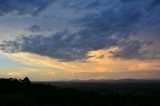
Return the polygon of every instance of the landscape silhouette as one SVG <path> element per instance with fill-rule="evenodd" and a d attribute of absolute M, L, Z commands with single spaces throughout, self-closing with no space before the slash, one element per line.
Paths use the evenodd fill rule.
<path fill-rule="evenodd" d="M 160 104 L 159 97 L 160 99 L 160 81 L 144 80 L 138 81 L 140 80 L 127 80 L 97 81 L 91 80 L 93 81 L 74 81 L 46 82 L 31 82 L 28 77 L 23 78 L 25 79 L 17 79 L 13 78 L 5 79 L 0 79 L 0 106 L 152 106 L 159 106 Z"/>

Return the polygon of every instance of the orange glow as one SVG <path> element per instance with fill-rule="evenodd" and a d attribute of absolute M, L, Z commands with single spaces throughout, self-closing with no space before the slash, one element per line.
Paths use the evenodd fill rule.
<path fill-rule="evenodd" d="M 160 69 L 159 61 L 152 60 L 148 61 L 130 60 L 126 60 L 114 58 L 112 57 L 111 52 L 118 50 L 117 46 L 112 48 L 94 51 L 90 51 L 87 55 L 90 57 L 88 59 L 81 61 L 63 62 L 56 59 L 50 58 L 45 56 L 35 55 L 37 54 L 26 53 L 20 52 L 22 53 L 16 53 L 8 54 L 9 57 L 18 61 L 24 64 L 26 64 L 41 67 L 46 67 L 53 68 L 53 70 L 51 69 L 47 69 L 39 71 L 40 70 L 26 69 L 26 73 L 31 73 L 34 75 L 38 73 L 40 73 L 47 76 L 54 76 L 54 78 L 67 78 L 65 79 L 79 78 L 79 77 L 83 79 L 84 74 L 89 73 L 92 75 L 92 73 L 97 75 L 98 76 L 95 75 L 94 78 L 104 78 L 104 76 L 100 75 L 98 75 L 99 72 L 101 74 L 106 73 L 104 74 L 111 73 L 118 73 L 116 72 L 122 73 L 128 71 L 133 72 L 137 72 L 137 76 L 138 74 L 137 70 L 138 71 L 143 71 L 141 72 L 148 70 L 148 71 L 153 70 L 160 70 Z M 14 76 L 22 76 L 23 73 L 10 73 L 7 75 Z M 59 72 L 59 70 L 63 70 L 63 73 Z M 158 67 L 154 67 L 155 63 Z"/>

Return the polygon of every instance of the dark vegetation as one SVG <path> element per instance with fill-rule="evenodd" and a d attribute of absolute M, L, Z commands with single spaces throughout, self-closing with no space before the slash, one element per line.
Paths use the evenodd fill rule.
<path fill-rule="evenodd" d="M 9 79 L 0 79 L 0 106 L 160 106 L 160 83 L 159 81 L 133 82 L 127 82 L 129 81 L 123 82 L 111 82 L 113 81 L 107 82 L 104 81 L 100 82 L 71 82 L 39 83 L 31 83 L 29 79 L 27 77 L 23 79 L 24 80 L 11 78 Z"/>

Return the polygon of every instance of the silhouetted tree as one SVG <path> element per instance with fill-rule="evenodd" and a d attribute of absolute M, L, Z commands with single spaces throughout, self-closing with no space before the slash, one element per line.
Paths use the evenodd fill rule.
<path fill-rule="evenodd" d="M 72 88 L 58 87 L 47 84 L 35 83 L 31 83 L 28 77 L 23 78 L 25 79 L 18 79 L 12 78 L 8 79 L 0 78 L 0 106 L 105 106 L 156 106 L 160 106 L 159 97 L 160 99 L 160 82 L 156 83 L 144 83 L 138 84 L 138 88 L 130 89 L 128 88 L 132 86 L 129 84 L 125 83 L 125 85 L 122 83 L 118 83 L 118 85 L 114 83 L 114 85 L 110 84 L 106 86 L 109 87 L 110 86 L 114 88 L 116 87 L 117 89 L 110 90 L 109 91 L 107 87 L 105 91 L 101 91 L 98 89 L 96 89 L 92 91 L 90 87 L 87 89 Z M 98 86 L 97 83 L 94 83 L 94 86 Z M 141 86 L 139 85 L 143 85 L 143 89 L 139 87 Z M 82 82 L 79 86 L 83 86 Z M 137 84 L 133 84 L 134 88 Z M 105 87 L 102 82 L 103 87 Z M 124 90 L 120 89 L 124 88 Z M 92 83 L 87 83 L 90 84 Z"/>
<path fill-rule="evenodd" d="M 31 83 L 28 77 L 26 77 L 21 81 L 26 84 L 31 84 Z"/>

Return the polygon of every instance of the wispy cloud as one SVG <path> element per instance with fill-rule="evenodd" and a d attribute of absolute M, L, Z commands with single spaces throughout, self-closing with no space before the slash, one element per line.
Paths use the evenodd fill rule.
<path fill-rule="evenodd" d="M 1 0 L 0 3 L 0 15 L 2 16 L 8 13 L 15 12 L 16 12 L 17 15 L 22 15 L 27 14 L 34 15 L 32 16 L 36 15 L 42 11 L 49 5 L 56 0 L 33 0 L 35 1 L 31 0 L 13 0 L 15 1 L 11 0 Z"/>

